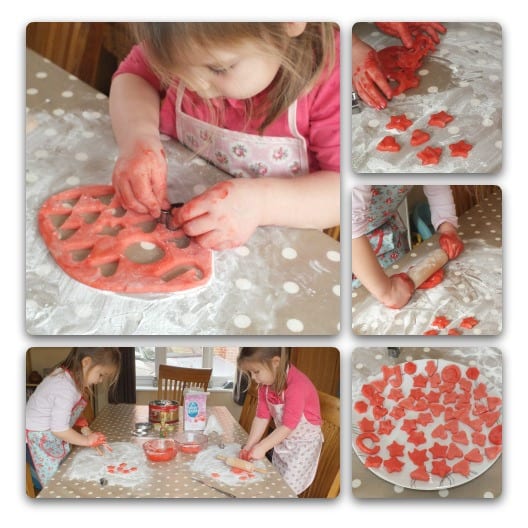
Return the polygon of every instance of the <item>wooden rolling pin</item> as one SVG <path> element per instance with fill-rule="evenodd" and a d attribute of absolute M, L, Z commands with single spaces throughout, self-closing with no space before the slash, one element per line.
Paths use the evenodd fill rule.
<path fill-rule="evenodd" d="M 226 465 L 244 470 L 250 472 L 254 472 L 267 473 L 267 470 L 262 468 L 257 467 L 251 462 L 234 457 L 229 457 L 222 455 L 217 455 L 216 458 L 225 462 Z"/>
<path fill-rule="evenodd" d="M 437 271 L 443 267 L 449 260 L 446 252 L 443 249 L 439 248 L 434 250 L 412 267 L 406 272 L 413 282 L 416 288 L 417 288 Z"/>

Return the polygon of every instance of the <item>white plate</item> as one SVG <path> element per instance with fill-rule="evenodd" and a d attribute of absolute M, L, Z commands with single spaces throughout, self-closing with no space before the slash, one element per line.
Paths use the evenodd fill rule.
<path fill-rule="evenodd" d="M 470 462 L 470 472 L 467 477 L 459 473 L 451 472 L 443 478 L 431 473 L 433 458 L 429 450 L 436 442 L 442 445 L 452 444 L 452 433 L 448 431 L 446 439 L 432 437 L 433 430 L 438 426 L 446 423 L 444 411 L 438 417 L 432 416 L 434 422 L 424 425 L 417 424 L 417 431 L 423 431 L 426 442 L 416 446 L 408 441 L 408 434 L 400 429 L 405 420 L 415 420 L 421 412 L 431 412 L 427 409 L 423 411 L 407 410 L 406 414 L 399 419 L 388 415 L 398 403 L 387 397 L 393 387 L 389 382 L 381 394 L 385 397 L 382 405 L 389 411 L 381 420 L 390 419 L 395 427 L 389 434 L 378 434 L 379 421 L 372 415 L 373 407 L 361 392 L 363 383 L 353 396 L 353 446 L 360 460 L 364 463 L 368 455 L 360 450 L 356 444 L 357 437 L 361 433 L 359 423 L 363 418 L 374 421 L 375 432 L 380 438 L 378 443 L 380 450 L 375 454 L 385 460 L 391 457 L 387 448 L 394 442 L 404 445 L 404 455 L 397 457 L 404 465 L 400 472 L 389 472 L 384 466 L 367 468 L 379 477 L 391 483 L 402 487 L 421 490 L 436 490 L 449 488 L 463 484 L 481 475 L 496 461 L 500 453 L 491 461 L 485 456 L 484 448 L 495 446 L 488 440 L 488 434 L 491 429 L 502 422 L 502 411 L 497 421 L 490 427 L 483 423 L 481 433 L 486 436 L 486 442 L 484 446 L 473 445 L 471 433 L 475 432 L 471 427 L 459 421 L 459 431 L 465 431 L 469 441 L 469 446 L 454 442 L 465 454 L 475 447 L 479 448 L 483 456 L 482 462 Z M 437 372 L 441 372 L 447 365 L 456 365 L 460 370 L 464 379 L 468 366 L 440 359 L 422 359 L 413 361 L 417 368 L 414 374 L 406 374 L 403 369 L 405 363 L 400 364 L 402 376 L 401 390 L 405 399 L 414 387 L 414 376 L 421 374 L 428 377 L 427 385 L 422 391 L 439 390 L 430 386 L 430 379 L 425 369 L 428 361 L 434 361 L 437 365 Z M 424 465 L 429 474 L 429 481 L 415 480 L 410 475 L 417 467 L 407 454 L 415 449 L 427 449 L 428 459 Z M 485 403 L 485 400 L 475 400 L 473 389 L 482 383 L 486 386 L 487 396 L 502 398 L 501 392 L 480 374 L 476 380 L 472 380 L 473 386 L 470 391 L 471 408 L 477 403 Z M 357 401 L 364 401 L 370 405 L 365 413 L 359 413 L 354 406 Z M 383 372 L 368 379 L 366 384 L 376 380 L 383 381 Z M 451 467 L 463 458 L 458 458 L 453 460 L 443 459 Z M 453 390 L 459 393 L 463 392 L 458 382 Z M 502 401 L 494 410 L 501 411 Z M 438 403 L 443 404 L 444 393 Z M 447 407 L 455 404 L 447 403 Z M 471 414 L 472 419 L 477 418 Z M 367 446 L 372 443 L 367 441 Z"/>

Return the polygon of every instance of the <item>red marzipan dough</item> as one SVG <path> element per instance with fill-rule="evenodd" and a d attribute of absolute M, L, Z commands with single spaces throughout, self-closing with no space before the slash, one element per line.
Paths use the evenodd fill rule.
<path fill-rule="evenodd" d="M 451 152 L 451 157 L 462 157 L 467 158 L 470 150 L 474 147 L 463 140 L 453 144 L 449 144 L 449 148 Z"/>
<path fill-rule="evenodd" d="M 418 129 L 417 129 L 413 131 L 411 136 L 410 143 L 413 146 L 418 146 L 429 141 L 430 137 L 430 134 L 422 130 Z"/>
<path fill-rule="evenodd" d="M 417 157 L 422 161 L 422 165 L 438 165 L 442 152 L 442 147 L 434 147 L 428 146 L 417 154 Z"/>
<path fill-rule="evenodd" d="M 376 148 L 379 151 L 393 152 L 397 152 L 401 150 L 401 146 L 397 142 L 394 136 L 385 136 L 378 144 Z"/>
<path fill-rule="evenodd" d="M 418 289 L 428 289 L 432 288 L 436 286 L 442 282 L 444 278 L 444 272 L 443 268 L 440 268 L 418 287 Z"/>
<path fill-rule="evenodd" d="M 176 292 L 195 288 L 207 284 L 212 275 L 212 251 L 202 248 L 192 240 L 187 239 L 181 230 L 171 231 L 158 222 L 152 230 L 153 218 L 149 215 L 136 213 L 122 209 L 116 197 L 112 186 L 96 185 L 71 189 L 52 196 L 43 204 L 37 216 L 40 232 L 50 252 L 60 267 L 75 280 L 95 288 L 117 292 L 142 293 Z M 153 244 L 164 253 L 159 260 L 149 263 L 135 263 L 124 255 L 130 246 L 140 243 Z M 57 219 L 62 222 L 57 228 Z"/>
<path fill-rule="evenodd" d="M 454 120 L 454 117 L 444 111 L 440 112 L 432 115 L 427 123 L 431 126 L 434 126 L 442 128 L 445 128 L 446 125 Z"/>
<path fill-rule="evenodd" d="M 389 123 L 387 123 L 386 128 L 389 129 L 396 129 L 400 131 L 404 131 L 411 126 L 413 122 L 407 118 L 405 114 L 400 114 L 402 115 L 397 115 L 391 116 Z"/>
<path fill-rule="evenodd" d="M 369 381 L 367 390 L 361 389 L 363 394 L 375 391 L 381 400 L 368 404 L 366 415 L 376 417 L 372 422 L 363 417 L 358 423 L 360 430 L 364 431 L 366 420 L 375 431 L 366 431 L 355 440 L 360 451 L 368 454 L 364 462 L 366 466 L 387 472 L 405 474 L 410 481 L 432 481 L 435 477 L 443 480 L 451 474 L 457 474 L 467 477 L 475 471 L 473 464 L 479 464 L 485 460 L 492 461 L 501 453 L 502 437 L 502 426 L 499 422 L 502 399 L 497 396 L 489 396 L 487 384 L 482 382 L 479 369 L 475 367 L 461 367 L 453 363 L 443 364 L 433 358 L 423 362 L 419 372 L 415 362 L 411 361 L 391 366 L 383 365 L 379 376 Z M 427 425 L 432 424 L 434 415 L 437 421 L 428 429 Z M 382 419 L 387 413 L 393 420 Z M 398 390 L 391 386 L 392 382 L 398 386 Z M 393 430 L 398 435 L 392 437 Z M 407 455 L 408 461 L 403 463 Z"/>

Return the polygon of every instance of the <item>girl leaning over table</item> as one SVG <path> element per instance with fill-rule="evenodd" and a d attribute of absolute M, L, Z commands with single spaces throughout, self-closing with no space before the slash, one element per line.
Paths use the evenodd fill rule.
<path fill-rule="evenodd" d="M 288 351 L 279 347 L 247 347 L 241 349 L 237 363 L 240 370 L 250 376 L 258 385 L 258 403 L 255 417 L 252 424 L 246 445 L 241 450 L 240 457 L 246 460 L 256 460 L 264 458 L 267 452 L 273 449 L 272 462 L 287 483 L 297 495 L 309 487 L 315 477 L 323 441 L 320 406 L 317 390 L 309 378 L 289 362 Z M 264 436 L 272 418 L 276 427 L 269 435 Z"/>
<path fill-rule="evenodd" d="M 110 113 L 119 153 L 113 173 L 113 185 L 124 208 L 156 217 L 170 207 L 167 194 L 167 160 L 159 133 L 173 137 L 226 173 L 226 178 L 172 212 L 171 221 L 203 247 L 219 250 L 238 246 L 246 242 L 258 226 L 276 225 L 289 227 L 325 229 L 339 224 L 340 158 L 339 29 L 331 23 L 264 23 L 136 23 L 139 43 L 121 64 L 113 78 L 110 94 Z"/>
<path fill-rule="evenodd" d="M 64 459 L 69 453 L 72 445 L 91 447 L 97 447 L 107 443 L 105 435 L 91 430 L 86 419 L 82 414 L 87 404 L 85 397 L 91 393 L 93 386 L 106 381 L 111 386 L 115 385 L 120 367 L 120 351 L 115 348 L 91 348 L 79 347 L 72 350 L 65 360 L 60 363 L 38 386 L 27 402 L 26 409 L 26 459 L 30 466 L 35 489 L 40 490 L 53 476 Z"/>

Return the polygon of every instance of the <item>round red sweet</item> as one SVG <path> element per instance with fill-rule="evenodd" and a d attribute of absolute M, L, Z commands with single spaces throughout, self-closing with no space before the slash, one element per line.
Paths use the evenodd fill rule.
<path fill-rule="evenodd" d="M 442 370 L 441 375 L 443 381 L 447 383 L 457 383 L 461 377 L 461 373 L 460 368 L 456 365 L 453 364 L 445 366 Z"/>
<path fill-rule="evenodd" d="M 490 442 L 496 445 L 502 445 L 502 426 L 501 424 L 496 426 L 492 429 L 491 430 L 488 435 L 488 438 Z"/>

